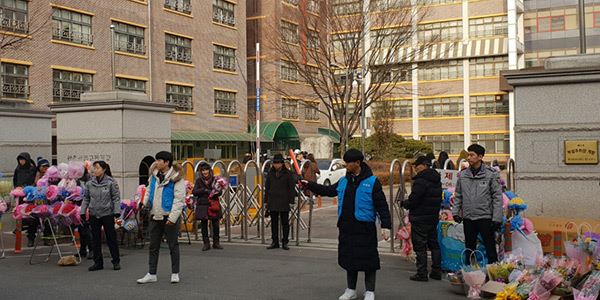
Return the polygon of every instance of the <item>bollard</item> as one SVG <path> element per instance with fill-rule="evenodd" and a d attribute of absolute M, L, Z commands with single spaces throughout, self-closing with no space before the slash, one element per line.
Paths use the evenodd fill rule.
<path fill-rule="evenodd" d="M 75 228 L 74 234 L 76 247 L 79 249 L 81 248 L 80 240 L 80 236 L 79 229 L 77 228 Z"/>
<path fill-rule="evenodd" d="M 505 252 L 509 252 L 512 251 L 512 236 L 510 230 L 510 224 L 508 221 L 505 226 L 505 232 L 504 237 L 505 243 L 504 248 L 505 246 Z"/>
<path fill-rule="evenodd" d="M 21 220 L 17 220 L 16 224 L 15 235 L 15 244 L 14 253 L 17 254 L 22 252 L 22 234 L 21 230 L 22 228 L 22 224 Z"/>
<path fill-rule="evenodd" d="M 317 196 L 317 208 L 321 208 L 322 206 L 322 198 L 321 196 Z"/>
<path fill-rule="evenodd" d="M 562 232 L 560 231 L 554 231 L 553 234 L 553 255 L 556 257 L 561 257 L 562 255 Z"/>

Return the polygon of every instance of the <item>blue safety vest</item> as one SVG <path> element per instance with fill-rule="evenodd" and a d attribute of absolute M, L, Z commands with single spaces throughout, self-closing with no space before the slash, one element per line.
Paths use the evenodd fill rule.
<path fill-rule="evenodd" d="M 369 222 L 375 222 L 376 218 L 376 214 L 373 203 L 373 191 L 376 180 L 376 176 L 370 176 L 360 182 L 356 191 L 355 202 L 355 217 L 358 221 Z M 341 217 L 345 191 L 347 186 L 347 178 L 343 176 L 338 183 L 337 191 L 338 193 L 338 218 Z"/>

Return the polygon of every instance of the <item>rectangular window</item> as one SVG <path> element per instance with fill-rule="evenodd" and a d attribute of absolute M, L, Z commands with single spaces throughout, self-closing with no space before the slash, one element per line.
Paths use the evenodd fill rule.
<path fill-rule="evenodd" d="M 497 56 L 495 57 L 477 58 L 473 58 L 469 59 L 470 76 L 472 77 L 499 76 L 500 71 L 508 69 L 508 56 Z"/>
<path fill-rule="evenodd" d="M 421 140 L 432 145 L 434 153 L 435 152 L 447 151 L 450 154 L 457 154 L 461 152 L 464 148 L 464 135 L 441 135 L 437 136 L 422 136 Z"/>
<path fill-rule="evenodd" d="M 213 68 L 230 71 L 236 71 L 236 56 L 235 49 L 222 46 L 218 45 L 214 45 L 213 54 Z"/>
<path fill-rule="evenodd" d="M 80 101 L 80 97 L 82 93 L 92 91 L 93 83 L 93 74 L 59 70 L 53 70 L 53 102 L 67 102 Z"/>
<path fill-rule="evenodd" d="M 29 68 L 27 65 L 23 65 L 7 63 L 1 63 L 1 73 L 2 91 L 1 98 L 4 99 L 8 98 L 13 99 L 29 99 L 29 93 L 28 76 Z"/>
<path fill-rule="evenodd" d="M 444 41 L 449 41 L 458 40 L 462 39 L 462 21 L 458 20 L 458 21 L 437 22 L 435 23 L 421 24 L 417 26 L 417 36 L 419 41 L 437 42 Z"/>
<path fill-rule="evenodd" d="M 294 44 L 298 44 L 299 42 L 298 25 L 290 22 L 284 21 L 282 19 L 281 24 L 281 36 L 283 41 L 289 43 Z"/>
<path fill-rule="evenodd" d="M 117 77 L 116 80 L 116 88 L 119 90 L 134 91 L 139 92 L 146 93 L 146 81 L 142 80 L 138 80 L 126 78 Z"/>
<path fill-rule="evenodd" d="M 387 103 L 388 107 L 383 106 L 385 105 L 383 104 L 379 104 L 378 102 L 377 108 L 378 110 L 381 106 L 381 109 L 386 109 L 388 108 L 393 109 L 393 118 L 412 118 L 412 101 L 409 99 L 403 100 L 405 99 L 401 100 L 385 101 L 389 103 Z"/>
<path fill-rule="evenodd" d="M 440 97 L 442 98 L 420 99 L 419 102 L 419 117 L 438 117 L 459 116 L 463 116 L 463 108 L 464 106 L 462 97 Z"/>
<path fill-rule="evenodd" d="M 306 65 L 306 73 L 311 77 L 313 82 L 317 83 L 321 81 L 320 70 L 318 67 L 309 65 Z"/>
<path fill-rule="evenodd" d="M 381 69 L 373 68 L 372 72 L 373 76 L 373 81 L 377 83 L 400 82 L 406 82 L 412 80 L 412 65 L 401 65 L 397 67 L 384 67 Z"/>
<path fill-rule="evenodd" d="M 504 94 L 505 95 L 497 95 L 475 96 L 471 96 L 470 99 L 471 111 L 471 115 L 484 115 L 505 114 L 509 114 L 508 99 L 508 95 Z"/>
<path fill-rule="evenodd" d="M 318 49 L 320 45 L 319 32 L 314 30 L 310 30 L 309 28 L 308 32 L 307 41 L 307 47 L 310 49 Z"/>
<path fill-rule="evenodd" d="M 490 153 L 491 154 L 503 154 L 508 153 L 509 149 L 509 134 L 472 134 L 472 141 L 482 146 L 486 149 L 486 154 Z"/>
<path fill-rule="evenodd" d="M 298 6 L 299 2 L 299 0 L 282 0 L 283 2 L 294 6 Z"/>
<path fill-rule="evenodd" d="M 304 104 L 305 108 L 305 120 L 318 121 L 319 119 L 319 113 L 318 109 L 319 105 L 319 102 L 307 102 Z"/>
<path fill-rule="evenodd" d="M 218 144 L 217 143 L 216 148 L 221 150 L 221 158 L 224 159 L 237 159 L 237 145 L 235 144 Z"/>
<path fill-rule="evenodd" d="M 66 41 L 79 44 L 91 46 L 93 42 L 92 29 L 92 16 L 59 8 L 53 8 L 52 23 L 53 21 L 53 39 Z"/>
<path fill-rule="evenodd" d="M 191 0 L 165 0 L 165 2 L 164 7 L 173 10 L 186 14 L 191 14 Z"/>
<path fill-rule="evenodd" d="M 287 119 L 295 119 L 293 120 L 299 119 L 298 104 L 299 100 L 295 99 L 284 99 L 286 98 L 282 99 L 282 118 Z"/>
<path fill-rule="evenodd" d="M 0 19 L 1 23 L 0 28 L 5 31 L 20 33 L 26 33 L 29 31 L 28 22 L 28 1 L 24 0 L 4 0 L 0 2 Z"/>
<path fill-rule="evenodd" d="M 144 55 L 146 51 L 145 49 L 144 34 L 144 28 L 137 26 L 132 25 L 113 21 L 114 28 L 115 50 L 137 54 Z"/>
<path fill-rule="evenodd" d="M 176 110 L 189 112 L 193 111 L 192 93 L 193 89 L 192 87 L 172 84 L 166 84 L 166 102 L 171 103 L 176 105 Z"/>
<path fill-rule="evenodd" d="M 357 14 L 362 12 L 362 4 L 363 0 L 334 0 L 333 2 L 332 0 L 333 11 L 334 15 L 344 15 Z"/>
<path fill-rule="evenodd" d="M 333 51 L 338 52 L 342 52 L 347 53 L 351 49 L 355 47 L 359 47 L 361 42 L 359 39 L 359 33 L 353 32 L 352 33 L 348 33 L 336 34 L 332 36 L 332 43 Z"/>
<path fill-rule="evenodd" d="M 215 113 L 217 114 L 236 115 L 236 93 L 234 92 L 218 90 L 214 90 L 214 97 Z"/>
<path fill-rule="evenodd" d="M 235 4 L 224 0 L 213 0 L 213 21 L 219 23 L 231 26 L 235 26 Z"/>
<path fill-rule="evenodd" d="M 282 80 L 292 81 L 297 82 L 298 80 L 298 73 L 297 69 L 293 66 L 291 62 L 283 60 L 280 63 L 280 75 Z"/>
<path fill-rule="evenodd" d="M 565 29 L 565 16 L 553 16 L 551 17 L 538 17 L 537 22 L 537 26 L 538 32 L 545 32 L 564 31 Z"/>
<path fill-rule="evenodd" d="M 321 0 L 308 0 L 307 5 L 307 10 L 310 12 L 315 13 L 319 13 L 320 11 L 320 6 L 319 1 Z"/>
<path fill-rule="evenodd" d="M 450 60 L 445 62 L 435 63 L 428 63 L 419 65 L 418 74 L 418 80 L 442 80 L 462 78 L 463 76 L 463 66 L 462 61 L 458 60 Z"/>
<path fill-rule="evenodd" d="M 187 63 L 192 63 L 192 40 L 188 38 L 170 34 L 165 34 L 166 57 L 165 58 L 166 60 Z"/>
<path fill-rule="evenodd" d="M 461 0 L 417 0 L 418 5 L 428 5 L 447 4 L 453 4 L 460 3 L 463 1 Z"/>
<path fill-rule="evenodd" d="M 376 0 L 371 4 L 373 8 L 380 11 L 395 10 L 405 8 L 409 8 L 411 4 L 409 0 Z"/>
<path fill-rule="evenodd" d="M 499 16 L 495 17 L 489 17 L 481 18 L 469 19 L 469 38 L 478 37 L 501 36 L 506 36 L 508 33 L 508 23 L 507 16 Z"/>

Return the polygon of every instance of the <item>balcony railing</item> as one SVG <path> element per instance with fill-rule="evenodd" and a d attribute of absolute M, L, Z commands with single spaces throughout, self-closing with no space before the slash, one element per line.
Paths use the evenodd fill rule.
<path fill-rule="evenodd" d="M 7 18 L 5 17 L 0 20 L 0 25 L 2 29 L 2 30 L 21 33 L 27 33 L 29 29 L 28 27 L 28 23 L 24 21 L 13 19 Z"/>
<path fill-rule="evenodd" d="M 182 52 L 172 51 L 168 51 L 166 54 L 166 58 L 167 60 L 176 61 L 187 63 L 191 63 L 192 61 L 192 59 L 191 54 L 184 53 Z"/>
<path fill-rule="evenodd" d="M 193 105 L 190 97 L 170 97 L 166 99 L 166 103 L 171 103 L 176 105 L 176 110 L 181 111 L 186 111 L 191 112 L 193 109 Z"/>
<path fill-rule="evenodd" d="M 234 26 L 235 24 L 235 18 L 233 14 L 223 12 L 222 10 L 214 9 L 213 12 L 213 21 L 220 23 L 226 24 L 227 25 Z"/>
<path fill-rule="evenodd" d="M 29 96 L 29 87 L 28 85 L 20 84 L 4 83 L 3 85 L 2 83 L 2 98 L 6 98 L 27 99 Z"/>
<path fill-rule="evenodd" d="M 54 88 L 53 91 L 53 95 L 55 99 L 56 100 L 60 102 L 71 102 L 80 101 L 80 97 L 83 92 L 85 92 L 86 91 L 72 89 L 60 88 Z"/>
<path fill-rule="evenodd" d="M 146 52 L 145 45 L 143 44 L 135 43 L 127 41 L 116 41 L 115 44 L 115 50 L 120 51 L 144 55 Z"/>
<path fill-rule="evenodd" d="M 187 14 L 191 14 L 191 4 L 187 4 L 176 0 L 166 0 L 164 6 L 164 7 Z"/>
<path fill-rule="evenodd" d="M 62 29 L 54 26 L 53 31 L 53 39 L 64 40 L 71 42 L 90 46 L 93 42 L 93 35 L 91 34 L 79 32 L 70 31 L 69 29 Z"/>

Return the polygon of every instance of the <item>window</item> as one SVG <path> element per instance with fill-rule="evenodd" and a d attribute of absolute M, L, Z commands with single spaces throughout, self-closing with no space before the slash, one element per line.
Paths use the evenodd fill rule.
<path fill-rule="evenodd" d="M 439 136 L 422 136 L 421 140 L 428 143 L 432 145 L 434 153 L 435 152 L 447 151 L 450 154 L 457 154 L 461 152 L 464 148 L 464 135 L 441 135 Z"/>
<path fill-rule="evenodd" d="M 53 14 L 52 18 L 53 26 L 53 39 L 68 41 L 74 43 L 91 46 L 93 41 L 92 36 L 92 18 L 90 15 L 78 13 L 63 9 L 53 8 Z"/>
<path fill-rule="evenodd" d="M 299 119 L 298 104 L 299 100 L 295 99 L 288 99 L 284 98 L 283 100 L 282 98 L 282 118 L 287 119 L 295 119 L 293 120 Z"/>
<path fill-rule="evenodd" d="M 320 45 L 319 32 L 314 30 L 310 30 L 309 28 L 308 32 L 307 41 L 307 47 L 310 49 L 318 49 Z"/>
<path fill-rule="evenodd" d="M 482 115 L 505 114 L 509 114 L 508 101 L 508 95 L 504 94 L 505 95 L 496 95 L 474 96 L 470 96 L 471 115 Z"/>
<path fill-rule="evenodd" d="M 186 14 L 191 14 L 191 0 L 165 0 L 165 2 L 164 7 L 173 10 Z"/>
<path fill-rule="evenodd" d="M 377 103 L 377 109 L 381 108 L 384 109 L 393 109 L 393 118 L 412 118 L 412 100 L 408 99 L 403 99 L 401 100 L 386 101 L 388 108 L 382 103 Z"/>
<path fill-rule="evenodd" d="M 375 30 L 371 31 L 371 37 L 372 45 L 379 48 L 392 48 L 396 49 L 402 46 L 411 41 L 411 29 L 407 27 L 400 27 L 402 28 L 387 29 L 383 29 Z"/>
<path fill-rule="evenodd" d="M 281 23 L 281 37 L 283 41 L 289 43 L 294 44 L 299 44 L 298 25 L 296 25 L 296 24 L 282 20 Z"/>
<path fill-rule="evenodd" d="M 451 4 L 460 3 L 463 1 L 461 0 L 417 0 L 417 3 L 420 5 L 428 5 L 447 4 Z"/>
<path fill-rule="evenodd" d="M 490 153 L 491 154 L 501 154 L 508 153 L 509 149 L 509 134 L 472 134 L 472 141 L 482 146 L 486 149 L 486 154 Z"/>
<path fill-rule="evenodd" d="M 27 33 L 29 29 L 28 26 L 28 1 L 24 0 L 2 0 L 0 3 L 0 16 L 1 26 L 0 24 L 2 30 L 20 33 Z"/>
<path fill-rule="evenodd" d="M 146 81 L 142 80 L 138 80 L 126 78 L 117 77 L 116 80 L 116 88 L 119 90 L 134 91 L 139 92 L 146 93 Z"/>
<path fill-rule="evenodd" d="M 538 17 L 537 24 L 538 33 L 539 32 L 543 32 L 564 31 L 565 29 L 565 16 L 553 16 L 551 17 Z"/>
<path fill-rule="evenodd" d="M 319 13 L 320 9 L 320 7 L 319 0 L 308 0 L 307 5 L 307 10 L 312 13 Z"/>
<path fill-rule="evenodd" d="M 461 78 L 463 77 L 463 68 L 462 61 L 458 60 L 450 60 L 445 62 L 430 64 L 420 64 L 418 71 L 418 80 L 441 80 Z"/>
<path fill-rule="evenodd" d="M 439 97 L 441 98 L 421 99 L 419 101 L 419 117 L 436 117 L 459 116 L 463 116 L 463 109 L 464 105 L 462 97 Z"/>
<path fill-rule="evenodd" d="M 6 99 L 6 98 L 19 99 L 29 99 L 29 93 L 28 76 L 29 68 L 27 65 L 23 65 L 6 63 L 1 63 L 1 74 L 2 91 L 1 98 Z"/>
<path fill-rule="evenodd" d="M 236 71 L 236 64 L 235 49 L 222 46 L 218 45 L 214 45 L 213 60 L 213 68 L 230 71 Z"/>
<path fill-rule="evenodd" d="M 144 28 L 128 24 L 117 22 L 112 22 L 115 27 L 114 32 L 115 46 L 115 50 L 120 51 L 143 55 L 146 51 L 145 52 L 144 33 Z"/>
<path fill-rule="evenodd" d="M 80 101 L 80 97 L 82 93 L 92 91 L 93 81 L 93 74 L 59 70 L 53 70 L 53 101 L 58 102 L 67 102 Z"/>
<path fill-rule="evenodd" d="M 373 76 L 373 82 L 377 83 L 400 82 L 406 82 L 412 80 L 412 65 L 399 65 L 401 66 L 391 68 L 389 67 L 383 67 L 383 69 L 378 69 L 374 68 L 372 72 Z"/>
<path fill-rule="evenodd" d="M 231 26 L 235 26 L 235 4 L 224 0 L 213 0 L 213 21 L 219 23 Z"/>
<path fill-rule="evenodd" d="M 176 61 L 186 63 L 192 63 L 192 47 L 191 49 L 192 40 L 188 38 L 170 34 L 165 34 L 166 52 L 166 60 L 172 61 Z"/>
<path fill-rule="evenodd" d="M 282 59 L 280 67 L 281 79 L 284 80 L 297 82 L 298 80 L 298 72 L 291 62 L 283 60 Z"/>
<path fill-rule="evenodd" d="M 181 111 L 185 111 L 189 112 L 193 111 L 192 92 L 193 88 L 189 86 L 185 86 L 172 84 L 166 84 L 166 102 L 171 103 L 176 105 L 176 110 Z"/>
<path fill-rule="evenodd" d="M 497 56 L 495 57 L 477 58 L 473 58 L 469 59 L 470 77 L 498 76 L 501 70 L 505 70 L 508 69 L 508 56 Z"/>
<path fill-rule="evenodd" d="M 319 113 L 318 109 L 319 105 L 319 102 L 307 102 L 304 104 L 305 108 L 305 120 L 316 121 L 320 120 L 319 119 Z"/>
<path fill-rule="evenodd" d="M 310 76 L 312 78 L 311 80 L 316 83 L 321 82 L 320 70 L 317 66 L 307 65 L 306 66 L 306 74 Z"/>
<path fill-rule="evenodd" d="M 234 92 L 218 90 L 214 90 L 215 112 L 217 114 L 236 115 L 236 93 Z"/>
<path fill-rule="evenodd" d="M 347 52 L 354 47 L 360 47 L 359 33 L 355 32 L 351 32 L 353 33 L 348 33 L 336 34 L 332 36 L 332 42 L 333 50 L 339 52 Z"/>
<path fill-rule="evenodd" d="M 216 148 L 221 150 L 221 158 L 224 159 L 237 159 L 237 146 L 234 142 L 233 144 L 216 144 Z"/>
<path fill-rule="evenodd" d="M 504 36 L 508 34 L 508 25 L 507 16 L 498 16 L 496 17 L 490 17 L 471 19 L 469 21 L 469 37 L 479 37 L 500 36 Z"/>
<path fill-rule="evenodd" d="M 375 0 L 371 5 L 372 5 L 372 7 L 380 11 L 383 11 L 396 9 L 407 8 L 411 6 L 410 0 Z"/>
<path fill-rule="evenodd" d="M 334 15 L 345 15 L 361 13 L 362 11 L 362 1 L 364 0 L 334 0 L 332 4 L 333 8 L 333 11 Z"/>
<path fill-rule="evenodd" d="M 421 24 L 417 26 L 417 34 L 418 40 L 423 41 L 433 41 L 437 42 L 442 41 L 447 41 L 458 40 L 462 39 L 462 21 L 458 20 L 459 21 L 437 22 L 435 23 Z"/>
<path fill-rule="evenodd" d="M 299 2 L 299 0 L 283 0 L 283 2 L 294 6 L 298 6 Z"/>
<path fill-rule="evenodd" d="M 600 12 L 594 12 L 593 15 L 593 21 L 594 19 L 593 24 L 594 28 L 600 28 Z"/>

